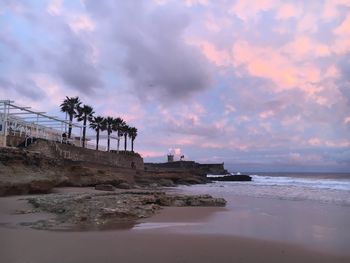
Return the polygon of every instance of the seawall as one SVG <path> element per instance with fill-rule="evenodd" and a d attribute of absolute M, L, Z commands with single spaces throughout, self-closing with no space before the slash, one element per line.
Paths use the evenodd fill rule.
<path fill-rule="evenodd" d="M 53 158 L 64 159 L 74 161 L 79 161 L 99 164 L 103 164 L 111 166 L 123 168 L 127 168 L 139 170 L 144 170 L 144 165 L 142 157 L 138 153 L 126 152 L 120 151 L 119 153 L 98 151 L 90 149 L 83 148 L 70 145 L 46 141 L 46 140 L 39 139 L 36 141 L 27 148 L 30 151 L 35 151 L 40 152 L 46 156 Z"/>

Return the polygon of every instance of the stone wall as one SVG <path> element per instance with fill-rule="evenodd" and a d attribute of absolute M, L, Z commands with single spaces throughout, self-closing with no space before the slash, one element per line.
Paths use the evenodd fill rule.
<path fill-rule="evenodd" d="M 169 171 L 167 172 L 176 171 L 194 171 L 198 172 L 202 174 L 226 174 L 228 173 L 226 169 L 224 167 L 224 163 L 208 164 L 203 164 L 197 163 L 193 161 L 175 161 L 177 162 L 155 163 L 145 163 L 145 170 L 152 171 Z"/>
<path fill-rule="evenodd" d="M 5 136 L 0 134 L 0 147 L 4 147 L 4 140 L 5 138 L 3 137 Z"/>
<path fill-rule="evenodd" d="M 12 147 L 16 147 L 21 143 L 25 141 L 25 137 L 24 136 L 12 135 L 7 135 L 7 146 Z"/>
<path fill-rule="evenodd" d="M 28 150 L 41 152 L 50 157 L 57 158 L 62 158 L 71 160 L 76 161 L 84 161 L 94 163 L 110 165 L 117 167 L 128 168 L 133 168 L 137 170 L 144 170 L 144 165 L 142 157 L 140 155 L 128 152 L 126 153 L 123 152 L 117 153 L 106 152 L 83 148 L 70 145 L 52 142 L 47 141 L 39 139 L 28 147 Z"/>
<path fill-rule="evenodd" d="M 228 174 L 228 172 L 224 167 L 224 163 L 220 163 L 216 164 L 199 164 L 199 168 L 202 170 L 206 171 L 207 174 L 220 175 L 224 174 Z"/>

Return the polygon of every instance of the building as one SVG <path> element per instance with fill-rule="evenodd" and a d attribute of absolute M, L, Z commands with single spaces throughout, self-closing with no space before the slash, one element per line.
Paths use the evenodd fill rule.
<path fill-rule="evenodd" d="M 82 145 L 82 126 L 74 123 L 71 124 L 75 130 L 79 131 L 80 136 L 72 136 L 73 139 L 68 139 L 66 136 L 69 124 L 68 120 L 63 120 L 55 116 L 49 116 L 44 112 L 34 111 L 31 107 L 21 106 L 10 100 L 0 100 L 0 147 L 13 146 L 17 146 L 21 144 L 25 146 L 37 138 L 48 140 L 48 141 L 63 142 L 69 143 L 73 145 L 80 146 Z"/>
<path fill-rule="evenodd" d="M 174 162 L 174 155 L 170 153 L 167 155 L 167 161 L 170 162 Z"/>

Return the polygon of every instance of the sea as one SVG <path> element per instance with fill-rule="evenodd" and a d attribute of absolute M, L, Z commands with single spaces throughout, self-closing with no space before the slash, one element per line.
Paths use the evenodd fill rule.
<path fill-rule="evenodd" d="M 242 196 L 259 197 L 288 200 L 311 201 L 346 206 L 350 206 L 350 173 L 293 173 L 263 172 L 261 173 L 248 173 L 252 178 L 252 182 L 215 182 L 211 184 L 190 186 L 197 193 L 208 193 L 222 195 L 232 194 Z M 216 177 L 219 175 L 206 175 L 209 177 Z"/>
<path fill-rule="evenodd" d="M 154 221 L 151 217 L 148 222 L 137 225 L 136 230 L 148 229 L 154 231 L 158 229 L 184 234 L 210 234 L 230 236 L 237 236 L 292 244 L 323 252 L 341 255 L 350 258 L 350 173 L 243 173 L 252 176 L 252 181 L 244 182 L 217 182 L 187 186 L 178 186 L 174 191 L 181 194 L 208 194 L 214 197 L 220 197 L 226 200 L 226 206 L 209 215 L 200 221 L 166 222 Z M 211 177 L 218 175 L 207 175 Z"/>
<path fill-rule="evenodd" d="M 214 197 L 223 197 L 227 202 L 225 210 L 214 214 L 206 224 L 201 224 L 197 228 L 193 226 L 182 230 L 190 233 L 195 231 L 202 233 L 240 236 L 265 240 L 270 240 L 290 243 L 324 252 L 334 253 L 350 257 L 350 173 L 251 173 L 252 181 L 248 182 L 216 182 L 208 184 L 178 187 L 178 192 L 186 194 L 208 194 Z M 176 231 L 181 231 L 179 226 Z"/>

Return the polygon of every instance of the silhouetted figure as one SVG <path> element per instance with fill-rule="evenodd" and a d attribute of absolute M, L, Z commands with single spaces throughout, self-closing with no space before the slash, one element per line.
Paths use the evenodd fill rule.
<path fill-rule="evenodd" d="M 62 141 L 63 143 L 67 143 L 67 135 L 68 134 L 64 133 L 62 135 Z"/>

